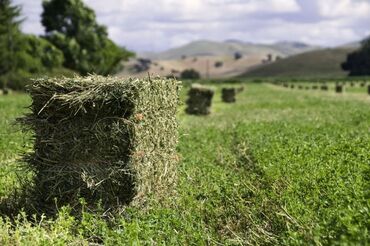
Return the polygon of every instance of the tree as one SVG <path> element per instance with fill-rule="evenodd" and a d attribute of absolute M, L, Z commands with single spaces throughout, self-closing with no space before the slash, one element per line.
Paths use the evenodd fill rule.
<path fill-rule="evenodd" d="M 18 6 L 13 6 L 10 0 L 0 0 L 0 87 L 9 87 L 13 89 L 23 89 L 29 78 L 36 74 L 46 73 L 56 68 L 61 67 L 64 59 L 62 52 L 46 40 L 32 35 L 25 35 L 20 30 L 20 24 L 22 23 L 21 14 L 21 8 Z"/>
<path fill-rule="evenodd" d="M 106 75 L 115 72 L 120 66 L 121 62 L 134 54 L 117 46 L 108 37 L 107 31 L 105 26 L 99 25 L 96 21 L 96 17 L 94 11 L 88 7 L 80 0 L 47 0 L 43 2 L 42 22 L 46 31 L 46 38 L 57 47 L 63 51 L 65 58 L 64 66 L 71 69 L 78 71 L 83 74 L 94 73 Z"/>
<path fill-rule="evenodd" d="M 360 49 L 348 55 L 347 58 L 346 62 L 342 63 L 342 69 L 348 71 L 350 76 L 359 76 L 370 75 L 370 37 L 363 41 Z"/>
<path fill-rule="evenodd" d="M 180 76 L 181 76 L 182 79 L 200 79 L 200 75 L 199 72 L 193 69 L 187 69 L 183 71 Z"/>
<path fill-rule="evenodd" d="M 21 10 L 19 6 L 12 6 L 10 0 L 0 0 L 0 76 L 13 72 L 17 65 L 17 61 L 14 57 L 16 52 L 20 49 L 21 43 L 21 33 L 19 27 L 23 20 L 19 19 Z"/>

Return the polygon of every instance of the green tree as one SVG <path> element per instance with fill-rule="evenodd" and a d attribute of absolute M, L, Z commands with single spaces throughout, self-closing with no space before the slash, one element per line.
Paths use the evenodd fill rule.
<path fill-rule="evenodd" d="M 10 0 L 0 0 L 0 87 L 9 87 L 13 89 L 23 89 L 28 82 L 29 78 L 37 74 L 42 74 L 50 72 L 55 68 L 60 68 L 64 60 L 63 53 L 46 40 L 33 35 L 25 35 L 20 30 L 20 24 L 22 23 L 21 14 L 21 8 L 12 4 Z"/>
<path fill-rule="evenodd" d="M 7 74 L 11 73 L 16 69 L 17 65 L 17 59 L 14 59 L 16 52 L 21 49 L 22 44 L 21 37 L 21 33 L 19 27 L 22 21 L 19 17 L 20 17 L 21 8 L 18 6 L 13 6 L 9 0 L 0 0 L 0 76 L 3 76 Z"/>
<path fill-rule="evenodd" d="M 122 61 L 133 55 L 132 53 L 114 44 L 108 37 L 106 27 L 98 24 L 93 10 L 85 5 L 81 0 L 45 0 L 43 3 L 42 23 L 46 31 L 46 38 L 57 47 L 63 51 L 65 58 L 64 66 L 71 69 L 78 71 L 83 74 L 94 73 L 106 75 L 114 72 L 119 68 Z"/>
<path fill-rule="evenodd" d="M 187 69 L 183 71 L 180 76 L 181 76 L 182 79 L 200 79 L 200 77 L 201 77 L 199 72 L 193 69 Z"/>
<path fill-rule="evenodd" d="M 362 41 L 362 45 L 360 49 L 348 55 L 346 62 L 342 63 L 342 68 L 347 71 L 349 71 L 349 75 L 352 76 L 359 76 L 370 75 L 370 37 Z"/>

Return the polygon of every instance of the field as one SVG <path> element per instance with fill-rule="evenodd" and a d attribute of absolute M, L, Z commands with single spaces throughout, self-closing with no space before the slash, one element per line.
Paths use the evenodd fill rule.
<path fill-rule="evenodd" d="M 166 207 L 152 201 L 147 210 L 127 208 L 117 215 L 107 218 L 105 211 L 93 213 L 86 209 L 79 218 L 70 215 L 70 208 L 60 208 L 59 213 L 54 219 L 43 216 L 27 216 L 24 211 L 13 217 L 3 216 L 0 220 L 0 245 L 61 245 L 65 244 L 82 245 L 93 244 L 120 245 L 162 244 L 171 245 L 258 245 L 262 244 L 277 245 L 365 245 L 369 243 L 370 199 L 370 99 L 365 88 L 355 88 L 342 95 L 337 95 L 333 92 L 293 90 L 267 84 L 245 84 L 245 90 L 238 96 L 236 104 L 223 104 L 220 98 L 221 85 L 215 86 L 217 90 L 214 101 L 212 115 L 205 117 L 185 116 L 183 104 L 179 109 L 180 139 L 178 150 L 182 157 L 178 167 L 179 179 L 176 197 L 168 197 L 162 202 Z M 12 125 L 13 120 L 27 111 L 26 107 L 31 101 L 25 94 L 14 94 L 9 96 L 0 96 L 0 205 L 4 204 L 19 185 L 19 180 L 28 179 L 32 174 L 21 171 L 20 154 L 31 149 L 30 134 L 21 133 L 17 126 Z M 182 100 L 186 97 L 186 86 L 182 92 Z"/>

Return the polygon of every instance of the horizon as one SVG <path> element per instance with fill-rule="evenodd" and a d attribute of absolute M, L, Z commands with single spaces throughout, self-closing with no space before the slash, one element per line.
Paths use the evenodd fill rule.
<path fill-rule="evenodd" d="M 103 2 L 96 0 L 84 0 L 84 3 L 95 11 L 99 23 L 107 26 L 109 37 L 119 45 L 139 53 L 150 52 L 156 53 L 188 44 L 195 41 L 205 40 L 209 41 L 222 42 L 229 40 L 237 40 L 244 43 L 261 44 L 273 44 L 279 42 L 295 42 L 324 47 L 334 47 L 362 40 L 370 35 L 370 31 L 366 24 L 370 22 L 370 2 L 365 0 L 329 0 L 323 1 L 313 0 L 210 0 L 178 2 L 171 0 L 158 0 L 147 3 L 143 0 L 132 2 L 117 0 L 107 0 Z M 15 0 L 13 4 L 22 5 L 22 14 L 26 19 L 21 27 L 24 32 L 39 35 L 44 33 L 40 16 L 42 12 L 41 0 L 30 1 L 22 0 Z"/>

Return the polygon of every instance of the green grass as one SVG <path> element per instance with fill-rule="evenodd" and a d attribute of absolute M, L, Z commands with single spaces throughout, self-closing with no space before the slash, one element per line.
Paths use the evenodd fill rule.
<path fill-rule="evenodd" d="M 103 243 L 109 245 L 131 244 L 204 245 L 208 244 L 239 245 L 253 244 L 288 245 L 365 245 L 369 243 L 370 137 L 370 97 L 356 93 L 338 95 L 328 92 L 313 92 L 285 89 L 275 86 L 250 84 L 239 97 L 236 104 L 221 104 L 219 85 L 214 100 L 213 113 L 206 117 L 186 116 L 183 111 L 184 105 L 179 109 L 180 139 L 178 149 L 182 156 L 182 160 L 178 168 L 179 180 L 176 197 L 168 197 L 164 202 L 168 207 L 152 202 L 147 210 L 129 208 L 107 220 L 103 212 L 91 213 L 86 209 L 81 218 L 72 217 L 69 208 L 61 208 L 57 218 L 40 218 L 30 219 L 22 213 L 14 220 L 4 218 L 0 223 L 0 245 L 38 245 Z M 29 101 L 26 95 L 0 96 L 0 134 L 0 200 L 9 196 L 17 183 L 14 170 L 15 161 L 23 151 L 30 149 L 30 142 L 17 128 L 10 125 L 14 118 L 21 115 Z M 181 93 L 185 99 L 186 88 Z"/>

